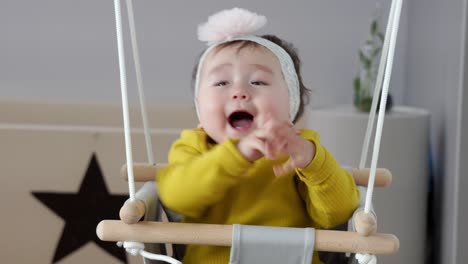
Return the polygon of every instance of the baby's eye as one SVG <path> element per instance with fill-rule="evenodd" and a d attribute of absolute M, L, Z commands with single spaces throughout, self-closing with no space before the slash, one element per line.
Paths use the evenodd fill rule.
<path fill-rule="evenodd" d="M 268 85 L 266 82 L 262 81 L 252 81 L 251 84 L 257 86 L 263 86 Z"/>
<path fill-rule="evenodd" d="M 225 86 L 229 83 L 226 81 L 221 81 L 217 82 L 213 85 L 216 86 L 222 86 L 220 87 Z"/>

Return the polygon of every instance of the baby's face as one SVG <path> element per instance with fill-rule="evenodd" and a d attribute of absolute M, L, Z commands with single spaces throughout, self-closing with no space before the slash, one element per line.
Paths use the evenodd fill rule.
<path fill-rule="evenodd" d="M 198 104 L 200 123 L 208 135 L 218 143 L 230 138 L 242 138 L 254 129 L 262 127 L 268 117 L 280 120 L 289 120 L 289 98 L 287 86 L 284 80 L 278 59 L 272 52 L 262 46 L 238 48 L 240 44 L 234 44 L 219 50 L 215 49 L 208 54 L 203 64 L 201 71 L 198 95 L 196 99 Z"/>

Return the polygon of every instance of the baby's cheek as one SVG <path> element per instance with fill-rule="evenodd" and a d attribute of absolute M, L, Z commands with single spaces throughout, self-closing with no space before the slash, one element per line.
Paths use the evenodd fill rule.
<path fill-rule="evenodd" d="M 285 107 L 285 103 L 280 101 L 281 102 L 277 102 L 275 101 L 265 105 L 265 108 L 268 113 L 270 113 L 273 118 L 278 121 L 282 121 L 289 120 L 289 107 Z"/>
<path fill-rule="evenodd" d="M 213 110 L 216 114 L 216 112 L 221 111 L 224 109 L 224 104 L 220 97 L 214 96 L 208 96 L 210 97 L 205 97 L 204 100 L 202 100 L 200 107 L 204 108 L 205 111 L 209 113 L 213 113 Z"/>

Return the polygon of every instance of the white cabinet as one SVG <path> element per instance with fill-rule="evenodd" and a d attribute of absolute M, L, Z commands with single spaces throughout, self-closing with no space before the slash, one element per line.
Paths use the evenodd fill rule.
<path fill-rule="evenodd" d="M 427 111 L 420 109 L 405 107 L 396 107 L 386 115 L 384 124 L 378 164 L 378 167 L 388 168 L 393 173 L 393 183 L 388 189 L 374 189 L 373 204 L 378 217 L 378 232 L 393 233 L 400 239 L 400 251 L 394 256 L 381 256 L 377 259 L 379 264 L 402 263 L 424 263 L 424 255 L 426 223 L 427 200 L 429 176 L 429 115 Z M 314 109 L 307 112 L 304 118 L 304 125 L 320 133 L 322 143 L 335 157 L 342 165 L 358 167 L 369 114 L 359 112 L 352 106 L 335 106 L 319 109 Z M 366 167 L 370 167 L 370 159 L 372 155 L 373 137 Z"/>

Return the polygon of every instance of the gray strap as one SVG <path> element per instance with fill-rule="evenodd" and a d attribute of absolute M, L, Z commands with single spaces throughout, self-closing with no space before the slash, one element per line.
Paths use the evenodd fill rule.
<path fill-rule="evenodd" d="M 144 220 L 149 221 L 154 220 L 154 218 L 156 214 L 155 209 L 156 211 L 157 196 L 155 184 L 156 183 L 152 181 L 148 181 L 136 192 L 135 197 L 137 199 L 142 201 L 145 205 L 145 216 Z"/>
<path fill-rule="evenodd" d="M 157 220 L 158 214 L 159 216 L 158 209 L 158 195 L 156 191 L 155 182 L 153 181 L 147 181 L 135 194 L 135 198 L 142 201 L 145 205 L 145 210 L 144 221 L 153 221 Z M 152 253 L 161 254 L 165 252 L 163 245 L 159 244 L 151 243 L 145 243 L 145 250 Z M 144 264 L 158 264 L 163 262 L 148 259 L 144 259 Z"/>
<path fill-rule="evenodd" d="M 230 260 L 229 264 L 282 264 L 286 263 L 291 264 L 308 264 L 312 263 L 312 258 L 315 239 L 315 230 L 312 228 L 298 228 L 276 227 L 237 225 L 233 225 L 233 233 Z"/>

